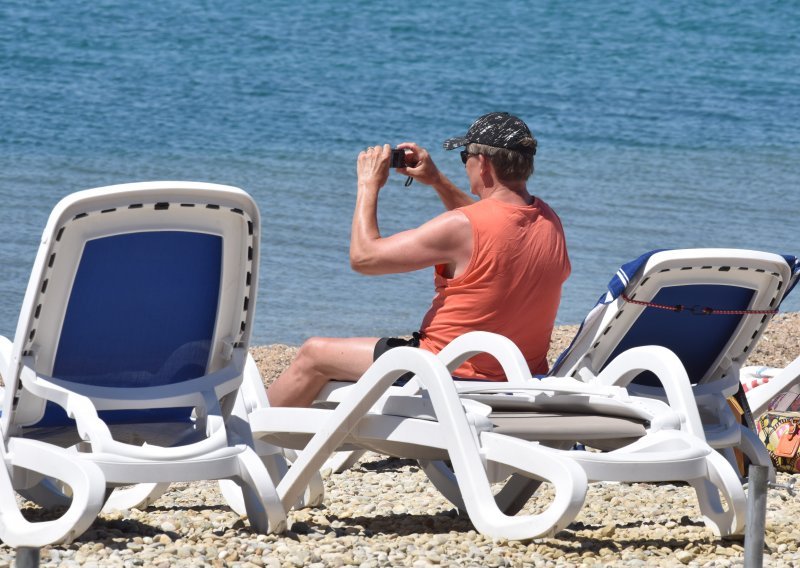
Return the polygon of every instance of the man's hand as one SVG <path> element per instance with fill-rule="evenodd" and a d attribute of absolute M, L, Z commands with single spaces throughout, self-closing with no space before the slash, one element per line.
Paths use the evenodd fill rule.
<path fill-rule="evenodd" d="M 376 192 L 385 184 L 389 176 L 391 149 L 390 145 L 386 145 L 370 147 L 363 151 L 359 154 L 357 164 L 358 186 L 359 191 L 365 190 L 369 191 Z"/>
<path fill-rule="evenodd" d="M 430 185 L 435 185 L 440 182 L 442 176 L 440 172 L 430 156 L 428 151 L 414 143 L 409 142 L 398 144 L 397 148 L 407 150 L 406 157 L 406 163 L 415 165 L 396 169 L 399 173 L 409 176 L 423 184 Z"/>
<path fill-rule="evenodd" d="M 450 210 L 473 203 L 473 199 L 452 183 L 438 168 L 433 161 L 428 151 L 411 142 L 403 142 L 396 147 L 407 150 L 406 161 L 407 165 L 413 162 L 414 166 L 396 169 L 399 173 L 410 176 L 421 183 L 432 186 L 436 191 L 446 209 Z"/>

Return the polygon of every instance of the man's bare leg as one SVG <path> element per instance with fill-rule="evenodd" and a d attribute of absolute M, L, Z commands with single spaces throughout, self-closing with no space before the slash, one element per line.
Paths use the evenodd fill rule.
<path fill-rule="evenodd" d="M 373 364 L 373 354 L 378 338 L 324 338 L 314 337 L 307 340 L 300 348 L 295 358 L 290 365 L 270 386 L 267 392 L 270 405 L 276 407 L 282 406 L 305 407 L 309 406 L 328 381 L 334 379 L 339 380 L 356 381 Z"/>

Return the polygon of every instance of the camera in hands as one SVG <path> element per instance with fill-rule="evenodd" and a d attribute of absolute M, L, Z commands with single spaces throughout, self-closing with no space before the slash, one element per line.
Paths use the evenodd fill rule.
<path fill-rule="evenodd" d="M 391 155 L 390 168 L 403 168 L 407 167 L 405 156 L 406 154 L 404 149 L 391 149 Z"/>

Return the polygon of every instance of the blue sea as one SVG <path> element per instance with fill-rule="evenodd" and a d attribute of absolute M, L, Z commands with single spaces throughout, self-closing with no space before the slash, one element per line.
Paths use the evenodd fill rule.
<path fill-rule="evenodd" d="M 169 179 L 202 180 L 239 186 L 255 196 L 263 216 L 261 276 L 253 343 L 299 344 L 308 335 L 375 336 L 415 331 L 432 297 L 432 271 L 381 277 L 361 276 L 349 270 L 348 252 L 357 153 L 368 145 L 414 141 L 428 148 L 441 170 L 466 189 L 466 178 L 457 153 L 441 150 L 443 139 L 463 133 L 476 116 L 499 109 L 525 118 L 539 140 L 536 169 L 529 188 L 559 212 L 567 234 L 574 272 L 565 286 L 558 323 L 579 323 L 619 265 L 650 249 L 669 247 L 732 247 L 800 254 L 800 9 L 795 2 L 734 3 L 705 1 L 428 3 L 307 0 L 303 2 L 201 1 L 134 2 L 102 0 L 82 2 L 4 0 L 0 8 L 0 334 L 12 335 L 39 238 L 51 208 L 62 196 L 77 190 L 131 181 Z M 416 183 L 407 189 L 395 173 L 380 195 L 379 222 L 384 235 L 418 225 L 442 210 L 434 191 Z M 783 306 L 800 310 L 800 291 Z"/>

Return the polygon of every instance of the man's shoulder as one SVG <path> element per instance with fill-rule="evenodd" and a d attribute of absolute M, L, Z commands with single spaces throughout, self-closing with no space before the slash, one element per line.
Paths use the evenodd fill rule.
<path fill-rule="evenodd" d="M 412 231 L 418 234 L 421 238 L 428 239 L 447 239 L 448 237 L 463 236 L 466 232 L 471 231 L 471 224 L 467 215 L 459 208 L 446 211 L 430 219 Z"/>
<path fill-rule="evenodd" d="M 460 228 L 470 226 L 470 220 L 468 214 L 463 210 L 470 207 L 475 204 L 470 205 L 446 211 L 433 218 L 430 222 L 434 222 L 451 230 L 457 230 Z"/>

